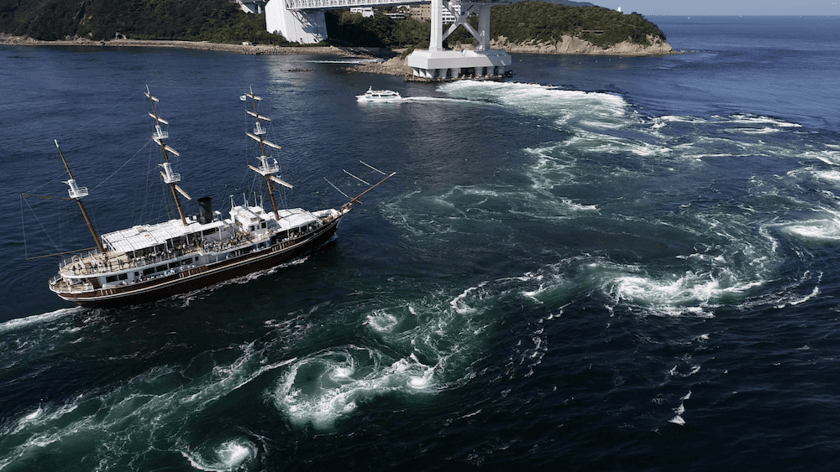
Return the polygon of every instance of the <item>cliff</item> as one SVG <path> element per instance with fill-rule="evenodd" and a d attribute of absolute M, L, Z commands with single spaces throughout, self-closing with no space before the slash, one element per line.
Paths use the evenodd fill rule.
<path fill-rule="evenodd" d="M 671 46 L 660 38 L 651 35 L 647 36 L 648 44 L 625 41 L 604 48 L 593 44 L 585 40 L 568 35 L 562 35 L 559 40 L 551 41 L 539 41 L 531 40 L 520 43 L 511 43 L 505 36 L 500 36 L 495 40 L 491 41 L 491 47 L 495 49 L 501 49 L 511 53 L 540 54 L 552 54 L 622 56 L 641 56 L 666 55 L 676 53 Z"/>
<path fill-rule="evenodd" d="M 557 54 L 580 55 L 618 56 L 649 56 L 675 54 L 680 54 L 667 43 L 658 38 L 649 38 L 651 44 L 645 45 L 628 41 L 619 43 L 607 48 L 596 46 L 584 40 L 566 35 L 557 41 L 546 43 L 538 43 L 531 41 L 521 44 L 512 44 L 503 37 L 499 37 L 498 40 L 491 41 L 492 48 L 504 50 L 512 54 Z M 360 72 L 402 76 L 411 74 L 412 70 L 406 63 L 406 58 L 396 57 L 380 63 L 369 63 L 352 66 L 353 70 Z M 471 45 L 455 45 L 454 50 L 471 49 Z"/>

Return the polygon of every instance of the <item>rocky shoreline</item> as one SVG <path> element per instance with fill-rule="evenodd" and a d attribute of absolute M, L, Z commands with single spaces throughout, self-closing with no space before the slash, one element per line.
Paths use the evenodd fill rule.
<path fill-rule="evenodd" d="M 676 51 L 667 43 L 655 38 L 649 38 L 650 45 L 643 45 L 627 42 L 620 43 L 605 49 L 583 40 L 569 36 L 563 36 L 560 40 L 550 43 L 536 43 L 512 44 L 504 37 L 491 41 L 491 48 L 504 50 L 512 54 L 550 54 L 610 56 L 633 57 L 681 54 L 683 51 Z M 354 65 L 351 69 L 359 72 L 403 76 L 412 74 L 412 69 L 407 65 L 406 59 L 395 57 L 383 62 Z M 457 50 L 472 49 L 472 45 L 463 46 L 459 44 L 452 48 Z"/>
<path fill-rule="evenodd" d="M 672 46 L 657 37 L 647 36 L 648 45 L 644 45 L 627 41 L 616 44 L 608 48 L 602 48 L 582 39 L 568 35 L 563 35 L 560 39 L 552 42 L 538 42 L 532 41 L 519 44 L 509 43 L 506 37 L 501 36 L 496 40 L 491 41 L 491 47 L 495 49 L 501 49 L 510 53 L 588 55 L 633 57 L 678 54 L 679 52 L 673 50 Z"/>

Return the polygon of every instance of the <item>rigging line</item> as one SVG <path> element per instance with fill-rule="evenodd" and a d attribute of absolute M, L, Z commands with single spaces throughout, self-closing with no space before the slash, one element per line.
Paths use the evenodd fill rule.
<path fill-rule="evenodd" d="M 20 197 L 21 203 L 21 226 L 25 253 L 25 257 L 28 261 L 28 251 L 26 235 L 25 230 L 25 221 L 23 207 L 23 200 L 24 198 L 22 193 Z"/>
<path fill-rule="evenodd" d="M 60 174 L 39 186 L 31 190 L 34 192 L 46 186 L 59 179 L 64 178 L 64 176 L 68 173 L 65 171 Z"/>
<path fill-rule="evenodd" d="M 345 170 L 343 170 L 346 174 L 358 180 L 368 186 L 372 185 L 371 184 L 360 178 L 352 174 Z"/>
<path fill-rule="evenodd" d="M 325 176 L 324 179 L 325 180 L 336 190 L 344 196 L 349 199 L 351 199 L 351 197 L 346 194 L 328 180 Z"/>
<path fill-rule="evenodd" d="M 36 220 L 39 224 L 49 240 L 57 251 L 60 250 L 59 246 L 55 244 L 51 237 L 49 232 L 45 229 L 43 224 L 37 216 L 37 215 L 26 200 L 25 197 L 21 199 L 26 202 L 28 208 L 29 208 Z M 60 230 L 60 225 L 59 228 Z"/>
<path fill-rule="evenodd" d="M 120 102 L 105 110 L 97 116 L 91 119 L 84 123 L 81 123 L 82 126 L 86 127 L 92 123 L 102 118 L 104 114 L 111 111 L 120 106 L 129 100 L 133 99 L 138 94 L 146 91 L 142 89 L 133 93 Z"/>
<path fill-rule="evenodd" d="M 25 260 L 32 260 L 41 259 L 49 257 L 53 257 L 68 254 L 77 254 L 97 250 L 97 247 L 90 247 L 92 248 L 76 249 L 57 253 L 38 256 L 30 257 Z"/>
<path fill-rule="evenodd" d="M 133 99 L 135 95 L 137 95 L 146 91 L 141 89 L 140 91 L 137 91 L 127 97 L 122 101 L 114 105 L 110 108 L 106 110 L 104 110 L 104 112 L 108 112 L 120 106 L 129 100 Z M 93 118 L 86 123 L 84 124 L 89 124 L 95 121 L 96 120 L 101 118 L 101 115 L 94 118 Z"/>
<path fill-rule="evenodd" d="M 386 173 L 368 164 L 363 161 L 359 160 L 359 162 L 373 170 L 382 174 L 383 175 L 387 175 Z"/>
<path fill-rule="evenodd" d="M 74 199 L 65 197 L 50 196 L 46 196 L 23 193 L 19 195 L 22 197 L 28 197 L 44 199 L 57 199 L 62 200 L 71 201 Z"/>
<path fill-rule="evenodd" d="M 141 92 L 135 92 L 123 100 L 105 111 L 106 112 L 110 111 L 120 106 L 129 100 L 133 99 L 135 95 L 139 94 Z M 43 187 L 60 178 L 63 178 L 66 173 L 66 171 L 60 175 L 46 182 L 37 188 L 33 189 L 33 191 L 37 190 Z M 82 125 L 88 125 L 98 119 L 101 119 L 101 116 L 96 116 L 98 117 L 93 118 L 87 122 Z"/>
<path fill-rule="evenodd" d="M 149 139 L 138 151 L 121 166 L 105 179 L 93 188 L 94 191 L 106 182 L 117 173 L 130 162 L 144 149 L 145 149 L 152 140 L 153 139 Z"/>

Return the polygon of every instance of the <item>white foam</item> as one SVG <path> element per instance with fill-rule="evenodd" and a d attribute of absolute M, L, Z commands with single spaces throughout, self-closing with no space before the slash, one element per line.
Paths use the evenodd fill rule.
<path fill-rule="evenodd" d="M 527 287 L 521 291 L 522 295 L 542 304 L 547 299 L 551 299 L 559 291 L 567 289 L 572 283 L 565 278 L 561 274 L 553 273 L 547 275 L 529 273 L 530 279 L 522 279 L 522 281 L 526 281 L 537 284 L 535 287 Z"/>
<path fill-rule="evenodd" d="M 218 453 L 219 457 L 226 466 L 233 467 L 237 467 L 251 457 L 251 449 L 237 442 L 231 441 L 222 445 Z"/>
<path fill-rule="evenodd" d="M 586 121 L 587 125 L 599 128 L 614 129 L 627 123 L 627 102 L 620 96 L 611 94 L 568 90 L 535 84 L 528 84 L 509 82 L 491 82 L 459 81 L 440 85 L 439 90 L 453 96 L 473 100 L 487 101 L 516 109 L 521 113 L 532 116 L 551 118 L 559 125 L 564 125 L 570 121 Z"/>
<path fill-rule="evenodd" d="M 737 123 L 754 124 L 768 124 L 779 127 L 786 128 L 801 128 L 800 124 L 788 122 L 783 120 L 778 119 L 765 116 L 752 115 L 746 114 L 737 114 L 730 117 L 729 119 L 718 116 L 715 117 L 722 121 L 729 121 Z"/>
<path fill-rule="evenodd" d="M 690 271 L 678 276 L 651 277 L 637 268 L 627 267 L 609 268 L 603 275 L 603 290 L 617 303 L 629 303 L 645 310 L 653 315 L 673 316 L 690 315 L 710 318 L 714 316 L 710 310 L 716 306 L 716 301 L 727 295 L 740 295 L 764 283 L 762 279 L 739 281 L 737 276 L 728 269 L 721 271 L 721 278 L 708 273 L 695 273 Z"/>
<path fill-rule="evenodd" d="M 473 312 L 475 310 L 466 303 L 471 294 L 480 292 L 480 289 L 487 283 L 483 283 L 476 287 L 471 287 L 467 289 L 458 296 L 450 301 L 450 305 L 454 311 L 460 314 L 467 314 Z"/>
<path fill-rule="evenodd" d="M 819 179 L 828 181 L 833 182 L 840 182 L 840 171 L 815 171 L 814 176 Z"/>
<path fill-rule="evenodd" d="M 300 426 L 310 424 L 319 429 L 330 429 L 338 419 L 354 411 L 359 402 L 391 392 L 409 392 L 427 390 L 434 385 L 434 368 L 423 365 L 414 355 L 396 361 L 389 365 L 382 365 L 381 354 L 376 351 L 349 346 L 343 349 L 329 351 L 303 359 L 293 364 L 280 381 L 273 395 L 274 404 L 288 416 L 292 423 Z"/>
<path fill-rule="evenodd" d="M 255 352 L 252 343 L 241 347 L 242 354 L 230 364 L 213 366 L 202 375 L 191 372 L 189 383 L 185 385 L 180 373 L 171 366 L 157 366 L 116 386 L 110 391 L 85 393 L 65 405 L 43 404 L 22 414 L 19 420 L 0 431 L 3 436 L 15 436 L 14 443 L 6 443 L 13 457 L 23 458 L 42 453 L 45 447 L 56 448 L 67 440 L 78 446 L 80 454 L 88 454 L 102 465 L 114 459 L 124 463 L 130 462 L 136 451 L 146 450 L 150 445 L 145 443 L 150 433 L 166 425 L 178 424 L 195 415 L 205 413 L 207 405 L 237 389 L 269 370 L 286 365 L 295 359 L 267 362 L 262 356 L 266 352 Z M 190 452 L 190 448 L 182 448 L 195 466 L 204 470 L 237 470 L 257 454 L 249 441 L 233 440 L 216 445 L 199 453 Z M 103 441 L 116 446 L 104 449 L 97 447 Z"/>
<path fill-rule="evenodd" d="M 256 447 L 249 441 L 242 439 L 225 441 L 213 450 L 207 453 L 208 457 L 204 457 L 201 453 L 189 450 L 181 450 L 181 455 L 188 460 L 191 466 L 199 470 L 213 472 L 222 472 L 239 470 L 256 459 L 257 455 Z"/>
<path fill-rule="evenodd" d="M 685 407 L 683 403 L 691 397 L 691 390 L 685 396 L 681 397 L 681 401 L 679 406 L 673 410 L 677 415 L 667 421 L 671 423 L 676 424 L 681 426 L 685 425 L 685 421 L 682 416 L 685 412 Z"/>
<path fill-rule="evenodd" d="M 781 130 L 777 128 L 771 127 L 764 127 L 762 128 L 730 128 L 725 131 L 731 133 L 750 134 L 771 134 L 781 132 Z"/>
<path fill-rule="evenodd" d="M 677 123 L 691 123 L 693 124 L 706 123 L 709 121 L 702 118 L 689 116 L 683 116 L 668 115 L 664 116 L 658 117 L 653 120 L 655 123 L 660 121 L 664 122 Z"/>
<path fill-rule="evenodd" d="M 815 286 L 811 293 L 800 298 L 796 298 L 783 300 L 776 304 L 776 308 L 780 309 L 785 307 L 789 305 L 794 306 L 804 303 L 818 296 L 820 292 L 819 287 Z"/>
<path fill-rule="evenodd" d="M 439 97 L 421 96 L 413 96 L 411 97 L 402 97 L 402 102 L 425 103 L 434 103 L 438 102 L 451 103 L 466 104 L 470 102 L 464 99 L 452 98 Z"/>
<path fill-rule="evenodd" d="M 46 404 L 40 405 L 35 409 L 30 412 L 23 415 L 14 425 L 9 431 L 0 431 L 4 434 L 16 434 L 28 430 L 35 431 L 46 427 L 50 424 L 63 418 L 68 414 L 77 409 L 80 398 L 78 398 L 66 404 L 57 406 L 50 404 Z"/>
<path fill-rule="evenodd" d="M 840 219 L 831 218 L 829 219 L 819 219 L 809 220 L 787 225 L 782 225 L 782 230 L 790 234 L 806 239 L 817 241 L 836 241 L 840 240 Z"/>
<path fill-rule="evenodd" d="M 29 316 L 24 318 L 15 319 L 0 323 L 0 333 L 4 333 L 9 332 L 34 325 L 46 323 L 72 315 L 81 311 L 80 307 L 70 308 L 60 309 L 52 312 L 36 315 Z"/>
<path fill-rule="evenodd" d="M 572 138 L 564 142 L 563 146 L 573 149 L 575 154 L 590 154 L 594 155 L 613 154 L 624 154 L 629 153 L 641 157 L 662 157 L 671 155 L 672 151 L 670 147 L 658 145 L 642 141 L 629 139 L 625 137 L 612 135 L 578 128 Z"/>

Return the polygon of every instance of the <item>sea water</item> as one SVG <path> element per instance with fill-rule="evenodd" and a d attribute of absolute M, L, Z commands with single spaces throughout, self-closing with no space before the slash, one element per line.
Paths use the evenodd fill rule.
<path fill-rule="evenodd" d="M 2 188 L 0 347 L 0 470 L 62 470 L 501 469 L 553 465 L 569 470 L 803 468 L 835 471 L 839 464 L 838 286 L 840 246 L 840 20 L 836 17 L 653 17 L 680 55 L 638 58 L 514 55 L 514 77 L 504 82 L 406 83 L 401 78 L 353 73 L 340 61 L 308 56 L 253 56 L 187 50 L 0 47 Z M 145 85 L 159 98 L 184 188 L 194 197 L 210 195 L 217 210 L 261 198 L 243 131 L 253 125 L 238 97 L 252 87 L 270 118 L 283 178 L 296 186 L 281 196 L 284 205 L 314 209 L 340 206 L 351 195 L 365 187 L 342 170 L 367 180 L 377 175 L 358 161 L 397 175 L 370 194 L 343 222 L 334 242 L 283 267 L 152 304 L 113 310 L 74 309 L 47 290 L 59 260 L 34 256 L 93 246 L 73 202 L 28 196 L 64 196 L 66 175 L 52 140 L 59 141 L 79 184 L 91 190 L 85 203 L 101 233 L 160 220 L 173 212 L 158 176 L 159 156 L 151 141 Z M 365 105 L 354 98 L 371 87 L 398 91 L 406 101 Z"/>

